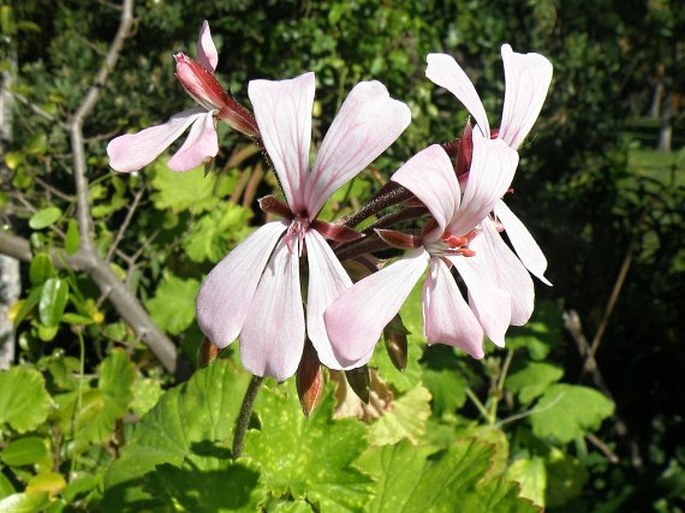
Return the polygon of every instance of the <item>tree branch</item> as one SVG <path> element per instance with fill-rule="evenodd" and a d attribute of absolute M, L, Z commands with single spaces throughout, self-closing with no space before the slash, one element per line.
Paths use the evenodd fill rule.
<path fill-rule="evenodd" d="M 93 279 L 102 292 L 106 294 L 113 306 L 127 324 L 131 326 L 136 334 L 150 349 L 168 371 L 180 378 L 186 378 L 190 369 L 179 363 L 177 352 L 175 345 L 154 323 L 138 299 L 114 273 L 109 265 L 100 257 L 94 258 L 82 249 L 73 255 L 67 255 L 63 250 L 55 249 L 52 254 L 54 265 L 59 268 L 85 272 Z M 9 233 L 0 231 L 0 252 L 25 262 L 30 262 L 33 257 L 29 242 L 25 239 Z"/>

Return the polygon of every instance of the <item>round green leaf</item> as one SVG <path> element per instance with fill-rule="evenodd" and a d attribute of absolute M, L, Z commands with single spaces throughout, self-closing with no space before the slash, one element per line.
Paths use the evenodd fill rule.
<path fill-rule="evenodd" d="M 12 441 L 5 448 L 0 455 L 0 457 L 5 464 L 9 466 L 19 466 L 35 464 L 45 459 L 48 455 L 44 440 L 38 437 L 27 437 Z"/>
<path fill-rule="evenodd" d="M 50 401 L 50 397 L 46 391 L 43 376 L 35 369 L 19 366 L 0 373 L 0 424 L 7 423 L 18 432 L 23 433 L 34 429 L 44 422 L 47 417 Z"/>
<path fill-rule="evenodd" d="M 45 228 L 53 224 L 61 217 L 62 213 L 60 209 L 56 207 L 47 207 L 36 212 L 29 220 L 29 225 L 32 229 L 37 230 Z"/>

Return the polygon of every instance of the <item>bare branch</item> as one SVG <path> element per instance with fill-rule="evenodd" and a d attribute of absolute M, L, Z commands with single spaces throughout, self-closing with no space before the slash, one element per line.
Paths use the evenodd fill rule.
<path fill-rule="evenodd" d="M 86 165 L 85 146 L 82 128 L 84 120 L 91 113 L 99 98 L 110 72 L 114 67 L 119 57 L 124 41 L 130 30 L 133 20 L 132 12 L 133 0 L 123 0 L 120 22 L 117 32 L 93 84 L 89 89 L 79 107 L 69 122 L 73 158 L 74 174 L 76 185 L 77 209 L 77 219 L 83 247 L 85 251 L 95 254 L 95 250 L 92 239 L 93 223 L 88 202 L 88 182 L 86 176 Z"/>
<path fill-rule="evenodd" d="M 131 326 L 136 334 L 150 349 L 169 372 L 182 376 L 187 370 L 179 366 L 177 351 L 174 344 L 153 322 L 138 299 L 112 271 L 110 265 L 101 258 L 93 256 L 82 249 L 74 255 L 68 255 L 62 250 L 56 249 L 51 253 L 56 267 L 71 269 L 88 273 L 127 324 Z M 29 243 L 26 239 L 4 232 L 0 231 L 0 252 L 25 262 L 30 262 L 33 257 Z"/>
<path fill-rule="evenodd" d="M 118 230 L 114 240 L 111 245 L 105 258 L 105 261 L 110 262 L 123 237 L 125 232 L 129 225 L 145 191 L 145 190 L 142 186 L 136 193 L 133 201 L 129 209 L 123 222 Z"/>

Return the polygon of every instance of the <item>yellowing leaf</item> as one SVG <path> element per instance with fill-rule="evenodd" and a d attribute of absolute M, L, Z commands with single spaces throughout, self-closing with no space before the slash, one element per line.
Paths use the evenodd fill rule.
<path fill-rule="evenodd" d="M 419 386 L 393 402 L 393 410 L 388 411 L 371 426 L 369 433 L 369 442 L 376 445 L 396 444 L 404 438 L 414 444 L 418 444 L 425 432 L 427 420 L 430 414 L 430 403 L 431 395 L 425 387 Z"/>

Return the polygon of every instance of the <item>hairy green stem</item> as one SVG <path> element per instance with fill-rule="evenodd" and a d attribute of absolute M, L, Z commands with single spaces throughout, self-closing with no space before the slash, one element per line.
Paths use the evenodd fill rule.
<path fill-rule="evenodd" d="M 233 444 L 232 448 L 233 452 L 233 458 L 236 459 L 242 454 L 244 444 L 244 440 L 252 413 L 255 400 L 260 386 L 264 378 L 259 376 L 253 376 L 249 384 L 244 397 L 234 431 Z"/>

